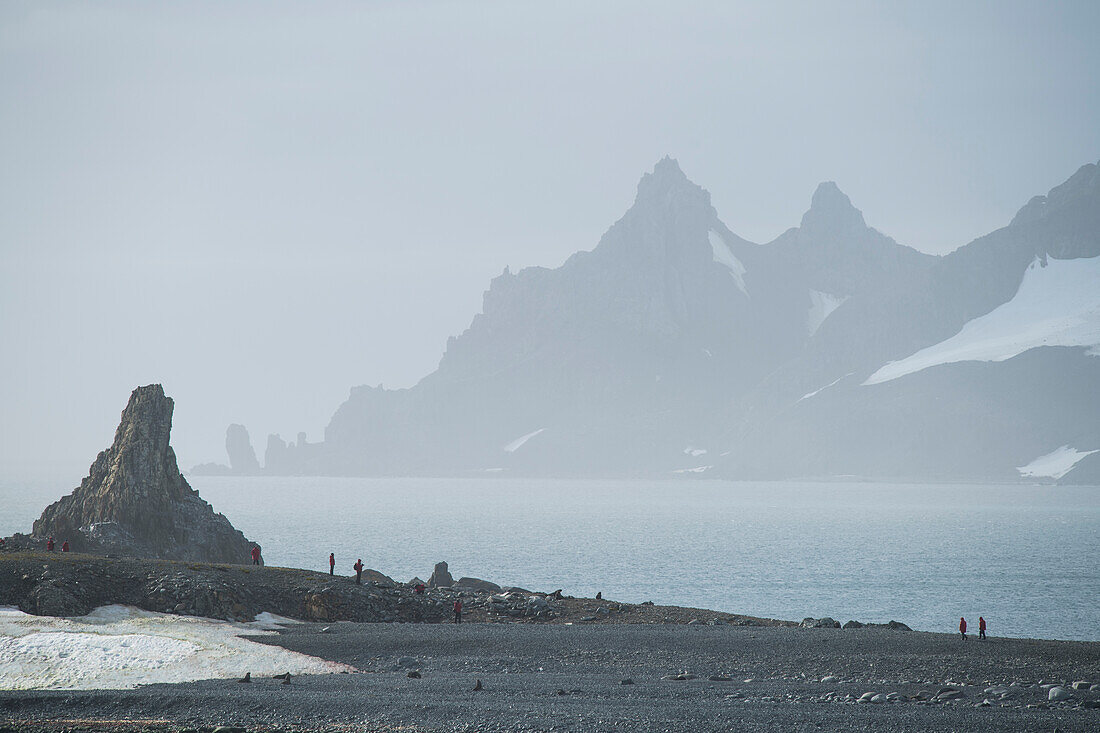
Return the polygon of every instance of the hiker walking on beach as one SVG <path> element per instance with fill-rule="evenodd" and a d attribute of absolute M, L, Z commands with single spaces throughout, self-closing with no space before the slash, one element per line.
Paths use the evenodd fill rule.
<path fill-rule="evenodd" d="M 69 544 L 67 540 L 63 542 L 61 548 L 61 552 L 65 553 L 69 552 Z"/>
<path fill-rule="evenodd" d="M 454 623 L 461 623 L 462 603 L 460 599 L 456 599 L 453 606 L 454 619 Z"/>
<path fill-rule="evenodd" d="M 959 630 L 961 634 L 963 640 L 966 640 L 967 623 L 964 617 L 960 617 Z"/>
<path fill-rule="evenodd" d="M 979 616 L 979 640 L 986 640 L 986 622 L 983 617 Z"/>
<path fill-rule="evenodd" d="M 330 569 L 330 576 L 334 575 L 334 571 L 335 563 L 334 553 L 330 553 L 329 561 Z"/>
<path fill-rule="evenodd" d="M 47 540 L 46 547 L 47 551 L 52 552 L 55 546 L 54 538 L 51 535 Z"/>
<path fill-rule="evenodd" d="M 361 559 L 358 559 L 354 566 L 353 566 L 356 572 L 356 583 L 361 585 L 362 572 L 364 567 Z"/>
<path fill-rule="evenodd" d="M 259 546 L 254 546 L 251 551 L 252 564 L 257 566 L 260 565 L 260 550 Z"/>

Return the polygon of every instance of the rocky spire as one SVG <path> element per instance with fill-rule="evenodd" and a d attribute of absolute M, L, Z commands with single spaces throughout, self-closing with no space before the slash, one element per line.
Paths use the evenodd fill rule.
<path fill-rule="evenodd" d="M 832 234 L 844 232 L 856 228 L 867 228 L 862 213 L 852 205 L 849 197 L 840 190 L 833 181 L 820 183 L 813 195 L 810 209 L 805 213 L 801 221 L 801 229 L 807 233 L 822 234 Z"/>
<path fill-rule="evenodd" d="M 176 559 L 247 563 L 252 544 L 220 514 L 216 514 L 181 475 L 169 441 L 174 404 L 159 384 L 135 388 L 123 413 L 112 446 L 98 455 L 87 476 L 73 492 L 47 508 L 33 526 L 33 537 L 53 536 L 59 542 L 68 539 L 74 550 Z"/>
<path fill-rule="evenodd" d="M 253 447 L 251 443 L 249 434 L 245 426 L 238 424 L 230 424 L 226 432 L 225 445 L 231 469 L 234 473 L 246 475 L 259 473 L 260 467 Z"/>

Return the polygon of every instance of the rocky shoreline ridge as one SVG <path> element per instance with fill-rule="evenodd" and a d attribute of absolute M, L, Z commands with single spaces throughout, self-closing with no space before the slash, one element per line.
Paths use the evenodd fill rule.
<path fill-rule="evenodd" d="M 99 606 L 114 604 L 129 605 L 149 611 L 247 622 L 264 612 L 311 622 L 439 623 L 451 620 L 454 600 L 462 600 L 465 621 L 567 624 L 678 624 L 722 626 L 840 628 L 842 624 L 829 618 L 808 618 L 800 622 L 762 618 L 695 608 L 626 603 L 600 598 L 575 598 L 557 590 L 550 592 L 504 587 L 476 578 L 461 578 L 442 585 L 436 582 L 417 592 L 418 578 L 402 584 L 375 570 L 365 569 L 361 586 L 353 578 L 300 569 L 115 557 L 30 550 L 10 542 L 0 553 L 0 606 L 13 606 L 33 615 L 68 617 L 86 615 Z M 887 624 L 864 624 L 850 620 L 844 628 L 874 626 L 909 631 L 909 627 L 895 620 Z"/>
<path fill-rule="evenodd" d="M 165 613 L 247 621 L 264 611 L 305 621 L 251 640 L 346 665 L 353 671 L 343 674 L 244 678 L 144 685 L 134 690 L 0 690 L 0 733 L 8 723 L 17 730 L 169 733 L 230 728 L 243 731 L 576 731 L 649 730 L 680 731 L 862 729 L 887 731 L 1092 731 L 1100 716 L 1100 643 L 1006 638 L 964 642 L 955 634 L 898 631 L 904 624 L 842 625 L 831 619 L 775 620 L 689 608 L 628 603 L 494 586 L 491 582 L 466 577 L 416 593 L 416 583 L 399 583 L 377 571 L 365 571 L 362 585 L 347 577 L 300 569 L 50 553 L 8 547 L 0 551 L 0 602 L 39 615 L 76 616 L 113 602 Z M 464 604 L 464 624 L 449 624 L 454 599 Z M 431 575 L 438 584 L 451 575 L 444 569 Z"/>

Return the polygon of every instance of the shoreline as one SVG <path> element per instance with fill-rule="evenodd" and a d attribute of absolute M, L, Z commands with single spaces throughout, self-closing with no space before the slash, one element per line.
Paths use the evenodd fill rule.
<path fill-rule="evenodd" d="M 275 678 L 254 676 L 248 685 L 231 678 L 151 685 L 125 690 L 0 692 L 0 725 L 35 731 L 211 731 L 221 725 L 249 731 L 581 731 L 659 730 L 672 732 L 741 730 L 796 731 L 866 729 L 885 731 L 1092 731 L 1100 724 L 1100 686 L 1093 690 L 1087 681 L 1100 678 L 1100 643 L 992 639 L 982 644 L 926 632 L 683 625 L 418 624 L 337 622 L 300 624 L 252 640 L 354 667 L 352 673 Z M 1066 699 L 1050 700 L 1053 687 L 1065 689 Z"/>
<path fill-rule="evenodd" d="M 244 620 L 261 605 L 284 605 L 260 610 L 295 618 L 295 609 L 316 617 L 249 640 L 348 667 L 348 672 L 280 678 L 254 675 L 248 685 L 231 678 L 143 685 L 130 689 L 0 691 L 0 730 L 146 732 L 212 731 L 220 724 L 251 731 L 577 731 L 660 730 L 671 731 L 863 729 L 886 730 L 1091 731 L 1100 724 L 1100 642 L 1005 638 L 962 641 L 957 635 L 870 627 L 842 629 L 679 607 L 636 605 L 534 592 L 497 593 L 437 588 L 421 596 L 379 574 L 358 587 L 353 579 L 302 570 L 21 552 L 0 552 L 0 605 L 39 604 L 99 604 L 106 600 L 173 614 L 180 592 L 208 599 L 234 620 Z M 469 610 L 462 624 L 450 623 L 449 600 L 459 594 Z M 1052 700 L 1053 687 L 1064 689 L 1065 699 Z"/>

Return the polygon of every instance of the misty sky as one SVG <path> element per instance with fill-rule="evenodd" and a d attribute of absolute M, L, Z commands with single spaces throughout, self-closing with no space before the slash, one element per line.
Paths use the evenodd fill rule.
<path fill-rule="evenodd" d="M 1008 222 L 1019 207 L 1100 155 L 1100 2 L 851 3 L 401 2 L 340 3 L 2 3 L 0 18 L 0 481 L 44 471 L 70 489 L 109 440 L 133 386 L 160 381 L 177 403 L 173 442 L 183 467 L 224 458 L 224 426 L 244 422 L 261 457 L 268 432 L 320 440 L 326 422 L 354 384 L 409 386 L 435 368 L 448 336 L 462 332 L 480 306 L 481 293 L 504 266 L 558 265 L 573 251 L 590 248 L 631 203 L 638 178 L 666 153 L 676 157 L 689 177 L 710 191 L 722 221 L 745 238 L 764 243 L 798 222 L 818 181 L 835 179 L 872 226 L 917 249 L 942 254 Z"/>

